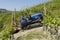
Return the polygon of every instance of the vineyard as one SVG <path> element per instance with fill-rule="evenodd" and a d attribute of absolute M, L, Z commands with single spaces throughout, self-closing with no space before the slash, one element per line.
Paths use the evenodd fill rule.
<path fill-rule="evenodd" d="M 37 5 L 33 7 L 29 8 L 25 10 L 21 10 L 21 11 L 15 13 L 15 21 L 16 19 L 18 23 L 20 20 L 21 14 L 24 13 L 26 18 L 27 17 L 28 17 L 29 14 L 32 15 L 36 13 L 42 13 L 44 17 L 43 22 L 44 23 L 43 27 L 43 31 L 46 31 L 50 33 L 50 35 L 56 35 L 56 40 L 59 40 L 59 36 L 60 36 L 58 31 L 60 30 L 59 27 L 60 29 L 60 0 L 52 0 L 54 1 L 47 2 L 45 6 L 46 6 L 46 14 L 45 16 L 44 9 L 44 4 Z M 10 12 L 6 13 L 1 13 L 0 16 L 0 39 L 5 40 L 7 40 L 10 36 L 11 32 L 15 29 L 12 27 L 12 13 L 14 12 Z M 27 36 L 31 37 L 29 36 L 33 34 L 33 33 Z M 53 32 L 51 32 L 52 30 Z M 53 30 L 54 30 L 55 31 L 53 31 Z M 37 33 L 37 35 L 38 35 L 38 34 Z M 40 35 L 41 35 L 41 34 L 40 33 Z M 42 33 L 42 35 L 43 35 L 43 34 Z M 53 40 L 54 40 L 54 39 L 53 38 Z"/>

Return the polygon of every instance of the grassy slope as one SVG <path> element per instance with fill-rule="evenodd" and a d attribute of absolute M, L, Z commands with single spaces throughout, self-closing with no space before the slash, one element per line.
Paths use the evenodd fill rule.
<path fill-rule="evenodd" d="M 57 1 L 54 0 L 53 2 L 47 3 L 46 4 L 47 15 L 50 15 L 56 18 L 59 17 L 60 19 L 60 0 L 55 0 Z M 44 5 L 42 4 L 35 6 L 26 10 L 23 10 L 17 13 L 16 14 L 16 18 L 19 22 L 20 18 L 20 15 L 23 13 L 28 14 L 26 15 L 27 17 L 29 12 L 31 15 L 35 13 L 43 13 L 44 15 Z M 11 24 L 11 14 L 7 14 L 9 15 L 5 15 L 5 17 L 2 19 L 2 16 L 0 16 L 0 21 L 2 21 L 3 20 L 6 25 L 8 24 Z M 10 31 L 8 30 L 7 30 L 8 32 Z M 30 11 L 31 9 L 31 13 Z M 9 26 L 10 26 L 11 25 L 9 25 Z M 8 27 L 8 29 L 9 29 L 9 28 Z M 4 16 L 4 15 L 3 15 L 3 16 Z"/>
<path fill-rule="evenodd" d="M 55 23 L 53 22 L 56 21 L 57 23 L 57 20 L 55 19 L 59 18 L 60 20 L 60 11 L 59 13 L 60 9 L 60 0 L 52 0 L 51 2 L 47 2 L 46 5 L 46 15 L 47 17 L 44 16 L 44 22 L 45 24 L 49 22 L 51 23 Z M 40 4 L 40 5 L 35 6 L 25 10 L 20 11 L 20 13 L 24 13 L 26 17 L 27 16 L 28 16 L 29 13 L 31 15 L 37 13 L 42 13 L 44 15 L 45 14 L 44 11 L 44 4 Z M 53 21 L 50 20 L 55 20 Z M 59 20 L 58 23 L 59 22 L 60 22 Z M 48 18 L 50 19 L 47 19 Z"/>
<path fill-rule="evenodd" d="M 59 18 L 60 20 L 60 0 L 53 0 L 52 2 L 46 3 L 46 12 L 47 10 L 46 14 L 47 12 L 46 16 L 48 16 L 48 18 L 53 18 L 51 17 L 55 18 Z M 38 5 L 28 9 L 29 10 L 32 10 L 32 13 L 29 14 L 39 13 L 39 12 L 44 14 L 44 8 L 43 10 L 44 6 L 43 4 L 39 5 Z M 38 38 L 42 36 L 43 35 L 44 35 L 43 33 L 42 35 L 40 34 L 32 33 L 34 34 L 31 33 L 26 36 L 20 37 L 21 38 L 17 40 L 22 40 L 27 39 L 25 40 L 30 40 L 35 37 L 36 38 Z M 48 20 L 47 19 L 44 15 L 44 18 L 46 18 L 44 21 Z M 27 10 L 25 10 L 25 14 L 26 12 Z M 57 21 L 56 22 L 60 22 L 58 21 Z M 55 19 L 53 20 L 55 21 Z M 47 35 L 45 35 L 45 36 L 46 36 Z M 53 38 L 53 40 L 54 40 L 54 39 Z"/>
<path fill-rule="evenodd" d="M 60 17 L 59 13 L 60 14 L 59 10 L 60 11 L 60 0 L 57 0 L 56 1 L 54 0 L 53 2 L 46 3 L 46 10 L 48 11 L 46 12 L 48 16 L 50 13 L 53 17 Z M 22 10 L 22 11 L 16 13 L 16 16 L 15 16 L 16 18 L 14 18 L 19 20 L 20 19 L 20 16 L 23 13 L 27 14 L 26 16 L 30 13 L 31 15 L 36 13 L 43 13 L 44 14 L 44 5 L 42 4 L 35 6 L 25 10 Z M 3 14 L 2 15 L 0 15 L 0 20 L 3 20 L 5 23 L 8 23 L 10 21 L 11 22 L 11 17 L 13 16 L 10 14 L 5 15 L 5 17 L 2 19 L 2 15 L 4 16 Z M 30 13 L 30 10 L 31 10 L 31 13 Z M 4 21 L 3 19 L 5 19 Z M 7 21 L 8 19 L 9 21 Z M 7 22 L 5 22 L 6 20 Z"/>

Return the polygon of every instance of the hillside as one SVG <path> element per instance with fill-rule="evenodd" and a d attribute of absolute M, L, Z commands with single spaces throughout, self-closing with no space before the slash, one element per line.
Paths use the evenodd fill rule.
<path fill-rule="evenodd" d="M 44 4 L 41 4 L 30 8 L 25 10 L 22 10 L 21 13 L 25 13 L 25 16 L 27 13 L 27 17 L 29 13 L 31 15 L 37 13 L 42 13 L 44 16 L 44 20 L 45 24 L 47 24 L 45 23 L 49 21 L 50 23 L 54 23 L 54 22 L 50 20 L 54 20 L 55 22 L 55 19 L 57 23 L 59 21 L 60 22 L 58 19 L 60 19 L 60 11 L 59 13 L 60 7 L 60 0 L 52 0 L 52 1 L 45 3 L 46 10 L 46 14 L 45 16 L 44 8 Z M 45 18 L 46 18 L 46 19 L 45 20 Z M 57 20 L 58 20 L 58 21 L 57 22 Z"/>
<path fill-rule="evenodd" d="M 45 6 L 46 6 L 46 15 L 44 15 L 45 13 L 44 13 L 44 4 L 36 5 L 37 6 L 32 7 L 25 10 L 21 10 L 20 12 L 17 12 L 15 13 L 15 19 L 17 19 L 18 22 L 20 20 L 20 17 L 22 13 L 24 13 L 26 17 L 30 14 L 31 15 L 36 13 L 42 13 L 44 15 L 44 21 L 43 21 L 45 24 L 49 24 L 50 23 L 50 24 L 54 24 L 54 27 L 57 24 L 58 25 L 60 24 L 60 20 L 59 19 L 60 19 L 60 0 L 54 0 L 50 2 L 47 2 Z M 0 35 L 1 35 L 0 38 L 2 38 L 3 40 L 6 40 L 7 38 L 9 38 L 10 35 L 9 35 L 13 29 L 11 23 L 12 23 L 12 12 L 9 12 L 7 14 L 0 14 L 0 22 L 2 24 L 2 26 L 0 26 L 0 29 L 1 29 Z M 57 19 L 57 18 L 59 18 Z M 3 27 L 2 26 L 3 26 Z M 2 27 L 2 28 L 1 28 Z M 2 35 L 1 34 L 2 34 Z M 7 35 L 8 34 L 8 35 Z"/>
<path fill-rule="evenodd" d="M 44 25 L 47 25 L 49 27 L 52 26 L 52 28 L 51 28 L 53 30 L 55 29 L 55 27 L 58 27 L 59 26 L 60 27 L 60 13 L 59 10 L 60 10 L 60 0 L 54 0 L 50 2 L 47 2 L 45 6 L 46 6 L 46 16 L 44 12 L 44 4 L 40 4 L 40 5 L 35 6 L 25 10 L 22 10 L 20 13 L 25 13 L 26 16 L 28 16 L 29 14 L 31 15 L 36 13 L 42 13 L 44 15 L 44 21 L 43 22 L 44 22 Z M 56 35 L 55 36 L 53 35 L 53 38 L 52 35 L 49 34 L 49 30 L 48 33 L 46 34 L 43 33 L 41 34 L 41 33 L 38 33 L 38 31 L 34 33 L 34 32 L 32 32 L 29 34 L 25 36 L 18 37 L 18 40 L 22 39 L 21 40 L 58 40 L 57 37 L 55 37 Z M 45 30 L 41 32 L 47 32 Z M 57 36 L 59 35 L 60 36 L 59 33 L 58 34 Z M 44 26 L 44 28 L 46 27 Z M 54 33 L 54 31 L 52 33 Z M 47 37 L 46 39 L 45 37 Z M 44 36 L 42 37 L 42 36 Z M 39 37 L 41 37 L 39 38 Z M 27 14 L 27 15 L 26 14 Z M 57 26 L 56 25 L 57 25 Z M 58 30 L 59 30 L 59 29 Z M 59 32 L 60 32 L 60 31 Z M 40 36 L 39 36 L 40 35 Z M 60 40 L 60 39 L 59 40 Z"/>

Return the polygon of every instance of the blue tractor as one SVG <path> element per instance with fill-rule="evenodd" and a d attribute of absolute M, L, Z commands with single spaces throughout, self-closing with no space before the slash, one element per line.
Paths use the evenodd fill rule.
<path fill-rule="evenodd" d="M 43 25 L 42 20 L 43 22 L 43 15 L 41 13 L 37 13 L 33 15 L 31 15 L 27 18 L 24 18 L 24 16 L 21 17 L 21 22 L 20 20 L 21 24 L 21 29 L 27 29 L 35 27 L 41 25 L 39 26 Z"/>

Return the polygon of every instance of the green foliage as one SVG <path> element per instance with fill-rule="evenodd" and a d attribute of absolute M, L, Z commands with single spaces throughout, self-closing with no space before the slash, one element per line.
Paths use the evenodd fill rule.
<path fill-rule="evenodd" d="M 11 12 L 4 14 L 0 14 L 0 30 L 1 36 L 0 36 L 2 40 L 7 40 L 9 37 L 12 31 L 14 30 L 12 26 L 11 27 L 12 19 L 12 13 Z"/>
<path fill-rule="evenodd" d="M 2 40 L 7 40 L 10 36 L 11 32 L 14 30 L 11 26 L 9 27 L 8 27 L 4 30 L 2 34 L 4 34 L 2 36 Z"/>

